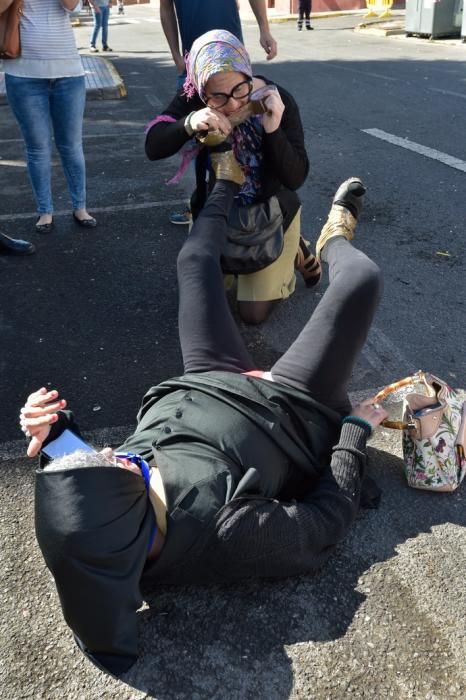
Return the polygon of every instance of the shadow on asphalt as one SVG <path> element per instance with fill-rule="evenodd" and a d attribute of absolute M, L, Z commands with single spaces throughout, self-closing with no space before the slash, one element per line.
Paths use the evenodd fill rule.
<path fill-rule="evenodd" d="M 408 489 L 402 475 L 402 460 L 382 450 L 371 448 L 369 452 L 369 473 L 376 473 L 376 479 L 383 489 L 382 503 L 378 511 L 361 511 L 354 530 L 320 572 L 282 580 L 243 581 L 225 586 L 162 587 L 144 596 L 149 607 L 140 612 L 141 658 L 123 680 L 132 687 L 151 692 L 156 698 L 191 697 L 194 679 L 205 673 L 214 685 L 206 690 L 215 695 L 215 680 L 221 667 L 221 681 L 228 690 L 225 697 L 241 697 L 241 686 L 254 687 L 254 675 L 263 682 L 261 698 L 289 698 L 293 684 L 293 669 L 286 651 L 289 644 L 333 642 L 344 636 L 355 620 L 355 614 L 366 597 L 359 585 L 360 577 L 372 567 L 397 556 L 397 548 L 406 541 L 445 523 L 466 525 L 466 516 L 461 507 L 459 494 L 434 494 Z"/>
<path fill-rule="evenodd" d="M 397 574 L 408 542 L 447 524 L 466 526 L 466 515 L 461 494 L 436 494 L 409 489 L 404 482 L 401 459 L 382 449 L 370 448 L 368 471 L 382 489 L 382 501 L 378 510 L 362 511 L 347 539 L 336 549 L 323 569 L 314 574 L 279 580 L 242 580 L 229 585 L 195 586 L 162 586 L 145 593 L 146 606 L 139 612 L 140 659 L 120 681 L 158 700 L 205 698 L 233 699 L 250 697 L 284 700 L 290 696 L 297 674 L 308 688 L 326 680 L 328 657 L 341 638 L 341 653 L 367 633 L 358 610 L 369 600 L 377 610 L 391 610 L 390 630 L 398 646 L 405 630 L 421 630 L 424 648 L 439 641 L 439 630 L 435 620 L 425 619 L 417 604 L 415 578 L 407 589 Z M 84 697 L 100 697 L 104 684 L 112 698 L 129 698 L 122 684 L 101 674 L 79 653 L 63 620 L 56 592 L 33 537 L 33 470 L 30 461 L 3 462 L 0 479 L 3 496 L 0 512 L 4 545 L 2 571 L 7 574 L 4 601 L 4 619 L 9 619 L 9 638 L 2 643 L 4 668 L 8 670 L 7 698 L 17 697 L 12 690 L 19 683 L 23 688 L 32 668 L 21 659 L 34 659 L 34 697 L 65 697 L 77 685 L 86 690 Z M 421 559 L 410 557 L 411 575 L 422 576 Z M 302 647 L 304 657 L 295 669 L 291 661 Z M 375 655 L 380 653 L 378 635 L 371 637 Z M 58 696 L 48 689 L 48 681 L 61 690 Z M 450 579 L 450 597 L 458 582 Z M 307 668 L 312 653 L 318 658 Z M 443 547 L 450 545 L 446 534 Z"/>
<path fill-rule="evenodd" d="M 16 414 L 26 394 L 46 381 L 58 386 L 79 412 L 82 425 L 88 429 L 131 424 L 146 388 L 182 371 L 177 334 L 176 257 L 187 232 L 167 223 L 172 206 L 137 210 L 136 205 L 186 197 L 184 183 L 168 189 L 165 183 L 177 170 L 177 158 L 155 163 L 148 162 L 143 150 L 144 126 L 158 111 L 146 99 L 152 84 L 160 104 L 169 104 L 177 71 L 160 59 L 124 58 L 114 60 L 121 74 L 133 84 L 127 100 L 87 103 L 84 132 L 100 136 L 85 141 L 90 212 L 96 206 L 115 206 L 115 210 L 98 214 L 99 226 L 93 234 L 77 230 L 69 216 L 57 216 L 54 232 L 48 237 L 33 234 L 33 218 L 1 222 L 1 229 L 17 237 L 34 238 L 39 253 L 28 259 L 0 259 L 2 308 L 2 379 L 4 394 L 19 397 L 13 409 L 6 401 L 0 407 L 0 442 L 17 437 Z M 464 256 L 460 244 L 458 212 L 463 208 L 462 190 L 437 179 L 447 166 L 435 162 L 416 172 L 417 190 L 424 193 L 436 188 L 436 204 L 408 201 L 413 171 L 406 166 L 422 157 L 369 136 L 360 129 L 376 126 L 398 134 L 399 102 L 390 98 L 395 83 L 388 81 L 381 98 L 372 96 L 373 76 L 402 77 L 413 66 L 420 79 L 399 88 L 407 103 L 434 95 L 424 77 L 437 75 L 441 61 L 392 60 L 366 61 L 297 61 L 255 65 L 257 71 L 290 88 L 299 104 L 312 166 L 311 174 L 301 190 L 303 232 L 314 241 L 336 188 L 343 179 L 356 173 L 367 181 L 368 192 L 357 235 L 357 244 L 385 270 L 386 288 L 377 322 L 392 332 L 393 342 L 412 363 L 446 377 L 449 369 L 464 384 L 464 357 L 451 358 L 451 348 L 461 347 L 460 326 L 452 330 L 452 337 L 438 336 L 434 358 L 428 343 L 413 345 L 409 330 L 415 308 L 418 337 L 431 336 L 432 319 L 444 317 L 445 283 L 458 290 L 458 299 L 464 298 Z M 35 211 L 25 168 L 4 167 L 0 168 L 1 214 Z M 290 320 L 310 314 L 321 291 L 287 301 L 287 315 Z M 359 390 L 390 382 L 407 371 L 384 357 L 377 381 L 353 388 Z M 53 186 L 57 210 L 70 206 L 61 167 L 53 167 Z M 436 146 L 448 152 L 449 136 L 461 127 L 460 111 L 450 118 L 449 129 L 436 131 Z M 8 138 L 20 136 L 6 105 L 1 110 L 0 136 Z M 21 141 L 2 142 L 2 158 L 6 163 L 23 157 Z M 267 366 L 269 354 L 261 354 L 271 339 L 253 348 L 258 365 Z M 378 123 L 368 119 L 360 105 L 369 99 Z M 387 167 L 396 173 L 388 200 L 385 185 Z M 304 66 L 306 70 L 306 90 L 292 88 Z M 432 208 L 443 220 L 441 243 Z M 432 120 L 442 108 L 441 101 L 431 104 Z M 118 211 L 119 204 L 135 205 L 134 211 Z M 140 129 L 140 137 L 126 133 L 130 125 Z M 115 385 L 107 377 L 116 377 L 120 400 L 115 401 Z M 317 99 L 324 81 L 326 100 Z M 288 323 L 291 329 L 289 341 L 293 340 L 296 324 Z M 345 122 L 340 116 L 342 100 L 345 104 Z M 438 249 L 448 251 L 448 256 L 438 257 Z M 262 328 L 251 333 L 259 341 Z M 34 293 L 34 309 L 31 313 L 30 294 Z M 404 339 L 396 329 L 406 330 Z"/>
<path fill-rule="evenodd" d="M 36 239 L 38 255 L 26 260 L 1 259 L 2 335 L 2 394 L 0 440 L 18 438 L 17 412 L 28 392 L 48 381 L 59 387 L 76 411 L 83 429 L 132 424 L 141 398 L 149 386 L 182 371 L 177 334 L 175 261 L 186 234 L 167 224 L 169 208 L 119 212 L 118 203 L 141 203 L 187 195 L 181 186 L 168 191 L 164 183 L 176 168 L 176 163 L 148 163 L 142 150 L 143 126 L 155 114 L 140 90 L 133 90 L 125 102 L 87 106 L 86 127 L 89 133 L 108 131 L 108 139 L 86 141 L 90 207 L 116 204 L 116 211 L 99 214 L 99 227 L 92 235 L 76 229 L 70 215 L 58 217 L 53 235 Z M 337 641 L 346 636 L 346 645 L 353 646 L 352 630 L 365 635 L 357 614 L 365 601 L 392 613 L 389 632 L 401 645 L 405 621 L 409 631 L 421 628 L 426 651 L 438 632 L 416 604 L 415 592 L 405 589 L 403 601 L 392 596 L 401 589 L 397 564 L 409 540 L 447 524 L 465 526 L 464 489 L 452 496 L 417 492 L 405 487 L 400 460 L 379 443 L 370 452 L 370 471 L 384 492 L 379 510 L 362 512 L 349 536 L 318 574 L 276 581 L 244 581 L 227 586 L 165 587 L 149 594 L 140 616 L 141 658 L 124 680 L 127 684 L 162 700 L 212 698 L 288 699 L 297 678 L 307 689 L 319 686 L 319 674 L 331 679 L 333 664 L 307 666 L 309 655 L 332 657 Z M 360 131 L 373 126 L 397 133 L 399 101 L 391 99 L 393 75 L 402 75 L 408 63 L 415 65 L 419 79 L 401 88 L 406 103 L 432 97 L 423 78 L 436 72 L 441 61 L 306 61 L 306 90 L 293 90 L 303 62 L 257 65 L 255 71 L 291 88 L 300 105 L 306 137 L 316 171 L 302 189 L 304 227 L 316 234 L 339 181 L 355 173 L 368 178 L 369 192 L 358 232 L 362 248 L 387 270 L 383 325 L 397 346 L 401 346 L 400 328 L 411 327 L 416 314 L 415 338 L 407 338 L 407 354 L 417 365 L 444 376 L 447 368 L 460 374 L 465 359 L 451 350 L 461 347 L 460 326 L 435 339 L 435 350 L 415 339 L 432 338 L 432 319 L 444 318 L 445 285 L 457 291 L 456 299 L 464 299 L 464 256 L 456 233 L 465 195 L 439 179 L 440 164 L 416 172 L 418 192 L 436 192 L 436 206 L 443 221 L 441 247 L 450 252 L 450 260 L 436 258 L 440 234 L 428 202 L 407 202 L 413 170 L 405 165 L 419 156 L 388 148 Z M 128 698 L 125 688 L 100 674 L 79 654 L 61 617 L 56 594 L 33 539 L 32 465 L 21 460 L 0 469 L 4 610 L 9 639 L 2 646 L 12 699 L 31 685 L 30 697 L 99 697 L 111 686 L 108 697 Z M 151 80 L 162 104 L 168 104 L 176 70 L 141 59 L 115 61 L 122 75 L 142 86 Z M 1 214 L 34 211 L 26 171 L 4 168 L 0 171 Z M 246 331 L 259 365 L 275 358 L 276 350 L 261 345 L 261 328 Z M 383 98 L 373 96 L 363 70 L 389 76 Z M 57 168 L 53 177 L 58 209 L 69 206 L 63 176 Z M 5 225 L 6 233 L 29 238 L 34 217 Z M 377 380 L 387 383 L 404 374 L 400 366 L 394 376 L 389 354 Z M 17 159 L 22 144 L 12 141 L 1 145 L 3 159 Z M 1 107 L 0 132 L 5 139 L 19 136 L 4 117 Z M 427 653 L 414 661 L 428 679 L 433 657 Z M 141 128 L 141 140 L 119 134 L 119 128 L 133 124 Z M 462 697 L 449 694 L 449 682 L 438 677 L 437 697 Z M 360 104 L 372 98 L 377 124 L 367 118 Z M 432 118 L 442 124 L 442 104 L 429 102 Z M 448 152 L 446 130 L 438 130 L 437 147 Z M 450 134 L 462 125 L 460 110 L 449 121 Z M 370 596 L 360 580 L 370 573 L 375 582 Z M 387 205 L 387 168 L 396 173 Z M 385 652 L 375 639 L 373 663 L 382 657 Z M 311 291 L 303 305 L 313 307 L 318 296 Z M 384 697 L 373 684 L 365 697 Z M 323 685 L 315 697 L 332 697 Z M 296 297 L 285 306 L 293 317 Z M 443 575 L 437 569 L 431 576 L 436 585 Z M 451 301 L 451 313 L 461 311 L 459 302 Z M 327 99 L 318 102 L 324 81 Z M 372 379 L 355 390 L 375 386 Z M 340 104 L 344 103 L 348 114 L 342 119 Z M 300 642 L 308 656 L 299 657 Z M 449 641 L 450 628 L 440 638 Z"/>

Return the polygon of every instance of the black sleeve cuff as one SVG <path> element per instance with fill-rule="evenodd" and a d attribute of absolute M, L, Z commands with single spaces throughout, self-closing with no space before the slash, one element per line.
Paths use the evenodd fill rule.
<path fill-rule="evenodd" d="M 58 421 L 52 424 L 49 435 L 42 445 L 45 446 L 57 438 L 62 434 L 65 429 L 69 429 L 71 430 L 80 437 L 82 437 L 78 426 L 74 419 L 72 411 L 66 410 L 61 410 L 57 412 L 58 417 Z M 42 451 L 39 454 L 39 468 L 42 469 L 51 461 Z"/>

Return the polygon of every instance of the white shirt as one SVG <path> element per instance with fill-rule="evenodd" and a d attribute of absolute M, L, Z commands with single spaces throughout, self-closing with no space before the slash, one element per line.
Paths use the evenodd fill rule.
<path fill-rule="evenodd" d="M 69 18 L 69 12 L 65 10 L 60 0 L 24 0 L 23 9 L 20 25 L 21 55 L 18 59 L 3 60 L 3 70 L 8 74 L 19 77 L 54 79 L 64 77 L 83 76 L 84 72 L 77 49 L 74 35 Z M 76 8 L 81 3 L 76 0 Z"/>

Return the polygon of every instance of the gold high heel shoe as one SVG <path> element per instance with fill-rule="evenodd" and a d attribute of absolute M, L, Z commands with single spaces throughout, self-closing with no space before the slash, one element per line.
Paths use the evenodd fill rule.
<path fill-rule="evenodd" d="M 334 197 L 327 221 L 322 229 L 316 244 L 316 258 L 320 262 L 322 249 L 331 238 L 338 236 L 344 236 L 349 242 L 353 239 L 358 217 L 362 207 L 362 198 L 366 191 L 365 187 L 359 178 L 353 177 L 345 181 L 338 189 Z"/>

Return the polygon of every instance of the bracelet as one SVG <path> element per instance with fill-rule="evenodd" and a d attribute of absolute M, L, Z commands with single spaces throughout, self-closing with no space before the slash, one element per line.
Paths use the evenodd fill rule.
<path fill-rule="evenodd" d="M 192 137 L 194 134 L 194 130 L 191 125 L 191 120 L 193 116 L 195 113 L 195 111 L 193 111 L 189 113 L 184 122 L 184 128 L 189 137 Z"/>
<path fill-rule="evenodd" d="M 371 435 L 373 431 L 373 426 L 367 421 L 361 417 L 352 415 L 349 415 L 342 419 L 342 424 L 347 423 L 352 423 L 368 429 Z"/>

